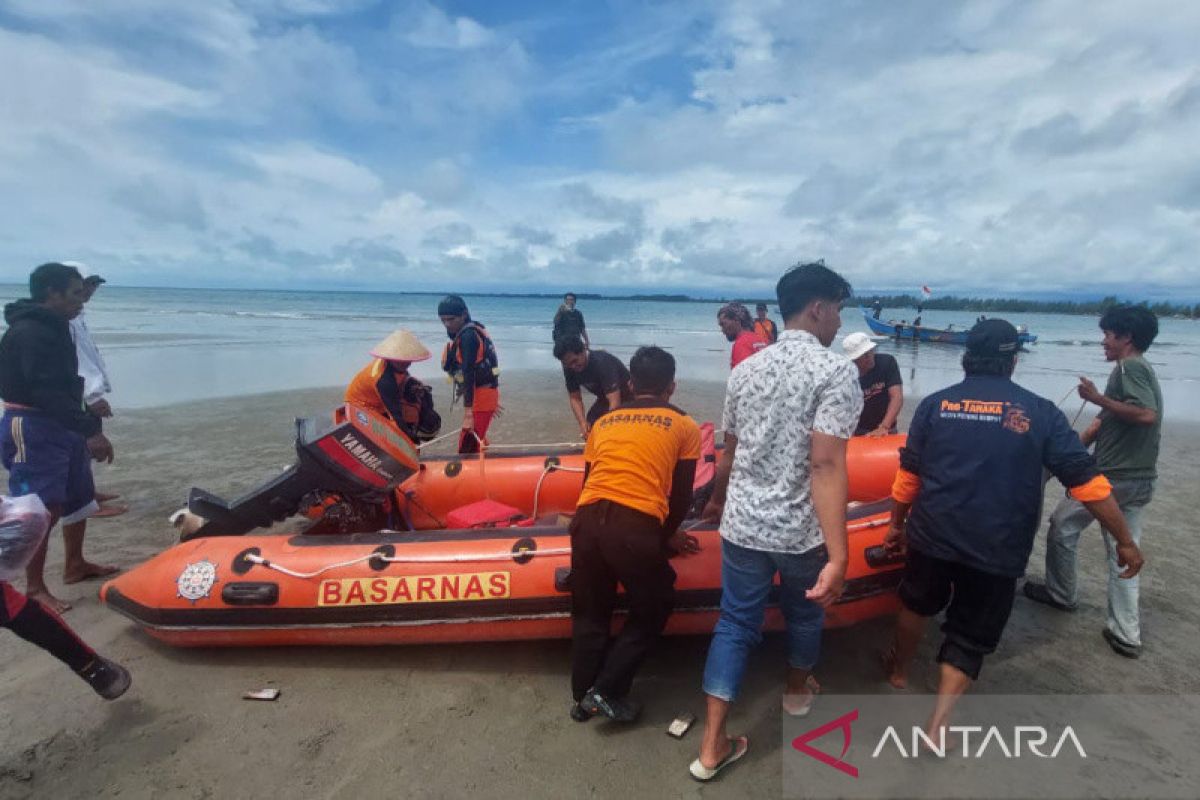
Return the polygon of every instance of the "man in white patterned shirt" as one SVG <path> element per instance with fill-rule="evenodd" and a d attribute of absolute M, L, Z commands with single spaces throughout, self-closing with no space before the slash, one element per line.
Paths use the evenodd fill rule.
<path fill-rule="evenodd" d="M 863 402 L 856 366 L 845 357 L 828 349 L 841 325 L 840 311 L 852 288 L 841 276 L 819 263 L 795 266 L 781 277 L 776 290 L 785 327 L 776 344 L 734 368 L 728 382 L 724 416 L 725 444 L 706 518 L 719 518 L 722 541 L 722 588 L 721 613 L 707 657 L 703 685 L 707 698 L 706 725 L 699 756 L 689 769 L 698 780 L 708 780 L 746 752 L 747 737 L 728 738 L 725 719 L 738 691 L 750 651 L 759 643 L 765 610 L 775 574 L 780 575 L 780 605 L 787 621 L 789 670 L 781 705 L 790 715 L 808 714 L 816 685 L 810 676 L 818 657 L 825 608 L 841 595 L 848 559 L 845 515 L 848 491 L 845 448 L 857 425 Z"/>

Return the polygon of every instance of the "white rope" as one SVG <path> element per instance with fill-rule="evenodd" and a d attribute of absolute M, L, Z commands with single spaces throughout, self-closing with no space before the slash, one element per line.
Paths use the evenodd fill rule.
<path fill-rule="evenodd" d="M 357 558 L 327 565 L 311 572 L 300 572 L 281 565 L 255 554 L 249 554 L 244 557 L 248 561 L 296 578 L 310 579 L 333 570 L 351 566 L 374 559 L 378 559 L 387 563 L 410 563 L 419 564 L 442 563 L 456 563 L 498 561 L 520 557 L 554 556 L 569 555 L 571 551 L 570 547 L 538 550 L 510 551 L 482 555 L 456 554 L 441 556 L 410 556 L 390 557 L 374 552 L 369 553 Z"/>
<path fill-rule="evenodd" d="M 456 430 L 431 440 L 417 445 L 417 449 L 420 450 L 436 443 L 460 434 L 460 430 Z"/>
<path fill-rule="evenodd" d="M 535 521 L 538 517 L 538 511 L 540 500 L 540 493 L 544 480 L 549 473 L 555 471 L 582 473 L 586 470 L 582 468 L 570 467 L 564 467 L 558 464 L 548 463 L 545 466 L 535 488 L 534 501 L 531 516 Z"/>
<path fill-rule="evenodd" d="M 373 551 L 357 558 L 330 564 L 310 572 L 300 572 L 281 565 L 253 553 L 245 555 L 245 560 L 296 578 L 311 579 L 333 570 L 351 566 L 375 559 L 388 563 L 433 564 L 501 561 L 519 557 L 563 556 L 571 553 L 571 547 L 560 547 L 535 550 L 511 551 L 479 555 L 465 554 L 434 555 L 428 556 L 386 556 Z M 859 530 L 882 526 L 889 523 L 890 519 L 881 519 L 846 526 L 848 531 Z M 697 520 L 681 529 L 687 532 L 694 530 L 704 523 L 704 520 Z M 519 533 L 521 528 L 513 528 L 514 533 Z"/>

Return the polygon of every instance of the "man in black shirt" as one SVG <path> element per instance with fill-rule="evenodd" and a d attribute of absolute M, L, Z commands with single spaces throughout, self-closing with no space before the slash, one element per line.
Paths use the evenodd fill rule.
<path fill-rule="evenodd" d="M 564 301 L 554 316 L 552 336 L 555 342 L 565 338 L 580 337 L 585 347 L 591 347 L 582 314 L 576 307 L 576 295 L 568 292 L 564 297 Z"/>
<path fill-rule="evenodd" d="M 605 351 L 589 349 L 580 337 L 572 336 L 556 340 L 553 355 L 562 362 L 564 378 L 572 411 L 580 427 L 581 436 L 586 439 L 592 425 L 599 416 L 632 400 L 633 396 L 629 371 L 618 358 Z M 598 398 L 585 415 L 583 405 L 581 386 Z"/>
<path fill-rule="evenodd" d="M 902 380 L 897 362 L 892 356 L 875 352 L 876 345 L 866 333 L 857 332 L 846 336 L 842 343 L 843 353 L 855 363 L 859 371 L 864 404 L 855 435 L 881 436 L 896 432 L 896 423 L 903 404 Z"/>

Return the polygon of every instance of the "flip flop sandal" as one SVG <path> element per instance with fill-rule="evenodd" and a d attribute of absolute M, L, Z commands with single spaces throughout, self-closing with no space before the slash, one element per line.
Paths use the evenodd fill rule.
<path fill-rule="evenodd" d="M 820 693 L 820 686 L 811 674 L 806 681 L 806 687 L 810 690 L 808 695 L 782 694 L 782 709 L 789 715 L 795 717 L 803 717 L 809 714 L 816 696 Z"/>
<path fill-rule="evenodd" d="M 713 768 L 704 767 L 698 757 L 690 764 L 689 771 L 693 779 L 702 782 L 707 782 L 712 780 L 726 767 L 732 764 L 744 756 L 748 750 L 748 737 L 742 736 L 729 738 L 729 740 L 733 746 L 729 754 Z"/>
<path fill-rule="evenodd" d="M 119 516 L 128 512 L 130 507 L 119 505 L 101 505 L 98 511 L 92 514 L 90 518 L 103 518 Z"/>

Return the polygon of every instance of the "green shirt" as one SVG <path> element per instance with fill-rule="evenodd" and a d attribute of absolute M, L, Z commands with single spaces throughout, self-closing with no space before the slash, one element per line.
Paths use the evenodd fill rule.
<path fill-rule="evenodd" d="M 1105 391 L 1105 396 L 1121 402 L 1156 411 L 1156 421 L 1150 425 L 1140 425 L 1123 421 L 1107 411 L 1100 411 L 1101 424 L 1096 440 L 1095 456 L 1102 472 L 1110 479 L 1153 479 L 1157 477 L 1156 466 L 1159 450 L 1162 415 L 1162 395 L 1154 370 L 1142 356 L 1134 356 L 1118 362 L 1110 376 Z"/>

